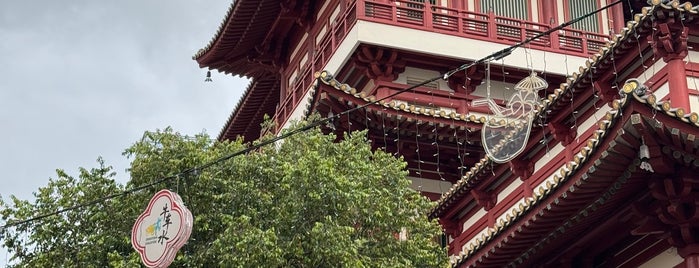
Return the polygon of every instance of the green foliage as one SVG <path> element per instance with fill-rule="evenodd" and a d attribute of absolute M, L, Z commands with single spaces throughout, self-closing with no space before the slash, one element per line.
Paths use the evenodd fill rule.
<path fill-rule="evenodd" d="M 426 214 L 431 205 L 428 200 L 409 188 L 405 163 L 381 151 L 372 152 L 364 133 L 354 133 L 338 143 L 335 136 L 322 134 L 319 130 L 313 129 L 242 156 L 235 157 L 206 169 L 193 172 L 159 186 L 177 191 L 196 218 L 190 241 L 181 249 L 172 267 L 438 267 L 446 265 L 446 252 L 435 241 L 440 229 L 436 222 L 427 220 Z M 14 267 L 140 267 L 140 259 L 129 242 L 131 226 L 158 187 L 143 191 L 3 230 L 4 244 L 13 255 Z M 125 151 L 125 155 L 133 159 L 130 170 L 131 179 L 126 186 L 114 183 L 112 170 L 99 159 L 99 167 L 91 170 L 82 169 L 77 180 L 59 169 L 57 178 L 35 193 L 36 199 L 33 203 L 11 197 L 10 203 L 0 199 L 0 214 L 5 221 L 20 220 L 87 202 L 128 189 L 151 183 L 158 179 L 214 160 L 245 148 L 240 142 L 212 142 L 206 134 L 189 137 L 166 130 L 146 133 L 143 138 Z M 396 238 L 402 229 L 409 239 L 403 240 Z"/>

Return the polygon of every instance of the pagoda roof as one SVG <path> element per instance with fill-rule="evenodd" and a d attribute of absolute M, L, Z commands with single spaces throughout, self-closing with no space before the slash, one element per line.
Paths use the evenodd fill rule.
<path fill-rule="evenodd" d="M 399 101 L 388 101 L 378 98 L 374 95 L 367 94 L 337 80 L 328 71 L 324 71 L 315 73 L 315 77 L 323 84 L 324 84 L 335 90 L 327 92 L 348 102 L 352 102 L 355 106 L 365 106 L 368 110 L 382 112 L 406 120 L 414 120 L 426 123 L 437 123 L 441 125 L 455 127 L 468 125 L 479 128 L 486 121 L 486 117 L 482 115 L 467 114 L 463 114 L 452 112 L 441 111 L 435 108 L 418 106 Z M 320 91 L 316 90 L 313 94 L 314 98 L 312 104 L 317 103 Z M 308 107 L 307 113 L 311 111 L 313 107 Z"/>
<path fill-rule="evenodd" d="M 275 76 L 270 76 L 258 78 L 253 78 L 220 132 L 217 140 L 233 140 L 242 137 L 244 142 L 251 142 L 260 136 L 262 130 L 261 125 L 264 119 L 264 114 L 271 116 L 275 113 L 274 105 L 264 105 L 262 104 L 277 103 L 279 100 L 279 92 L 278 92 L 280 80 Z"/>
<path fill-rule="evenodd" d="M 265 41 L 279 15 L 281 8 L 279 1 L 267 0 L 237 0 L 232 3 L 217 31 L 208 44 L 197 52 L 192 58 L 198 62 L 200 67 L 218 70 L 225 73 L 251 77 L 258 77 L 266 72 L 264 66 L 248 61 L 249 56 L 255 53 L 258 46 Z"/>
<path fill-rule="evenodd" d="M 686 115 L 681 108 L 672 108 L 667 101 L 657 102 L 658 98 L 652 94 L 639 96 L 634 92 L 627 92 L 621 99 L 613 101 L 613 109 L 599 120 L 597 130 L 571 161 L 555 172 L 552 178 L 548 179 L 533 191 L 533 195 L 525 198 L 515 205 L 493 226 L 466 245 L 452 264 L 457 266 L 476 256 L 480 259 L 474 262 L 483 263 L 488 257 L 497 255 L 502 249 L 511 252 L 516 248 L 522 255 L 508 263 L 497 263 L 498 266 L 517 266 L 543 248 L 544 244 L 568 233 L 581 231 L 581 223 L 596 219 L 586 219 L 593 211 L 613 208 L 602 206 L 606 203 L 617 202 L 615 195 L 620 196 L 625 184 L 629 184 L 632 177 L 641 171 L 637 167 L 639 163 L 635 156 L 629 157 L 624 153 L 637 150 L 642 136 L 641 130 L 658 137 L 663 146 L 662 153 L 682 164 L 699 168 L 699 159 L 695 154 L 699 149 L 699 115 L 695 112 Z M 537 225 L 533 223 L 540 222 L 560 222 L 558 229 L 546 224 Z M 570 207 L 576 207 L 576 213 L 570 216 Z M 521 239 L 532 240 L 531 243 L 522 243 Z M 518 243 L 513 243 L 515 237 L 520 237 Z M 489 263 L 500 261 L 494 258 Z M 484 254 L 486 247 L 491 250 Z"/>
<path fill-rule="evenodd" d="M 542 105 L 535 115 L 535 119 L 544 117 L 550 114 L 570 113 L 570 106 L 573 101 L 573 96 L 589 90 L 594 82 L 592 78 L 604 73 L 613 71 L 617 68 L 615 60 L 621 55 L 632 53 L 639 54 L 637 41 L 645 38 L 652 30 L 651 21 L 654 14 L 659 11 L 670 12 L 683 12 L 692 15 L 686 19 L 686 23 L 699 19 L 699 7 L 695 7 L 688 3 L 680 4 L 676 1 L 665 3 L 655 0 L 652 6 L 643 8 L 642 13 L 634 15 L 634 20 L 628 22 L 626 28 L 618 34 L 604 47 L 600 48 L 599 52 L 586 61 L 585 65 L 580 67 L 578 71 L 573 73 L 555 92 L 542 100 Z M 430 213 L 430 218 L 438 218 L 454 205 L 465 195 L 470 194 L 470 190 L 486 178 L 498 164 L 494 162 L 486 156 L 469 170 L 450 190 L 444 193 Z"/>
<path fill-rule="evenodd" d="M 499 221 L 466 244 L 464 248 L 452 261 L 453 266 L 465 264 L 491 266 L 516 266 L 520 265 L 557 238 L 581 231 L 581 223 L 593 221 L 587 218 L 594 210 L 613 209 L 604 202 L 618 202 L 615 196 L 623 196 L 623 187 L 639 171 L 636 167 L 638 159 L 625 157 L 621 152 L 636 151 L 640 143 L 639 128 L 644 128 L 669 144 L 662 149 L 662 153 L 678 162 L 695 168 L 699 167 L 699 158 L 690 156 L 699 150 L 696 138 L 699 134 L 699 115 L 695 112 L 688 114 L 681 108 L 673 108 L 668 101 L 659 102 L 655 95 L 625 91 L 621 98 L 612 102 L 613 109 L 598 121 L 598 129 L 574 157 L 572 162 L 567 163 L 535 189 L 532 196 L 526 197 L 507 211 Z M 658 12 L 679 12 L 687 14 L 685 23 L 695 23 L 699 17 L 699 8 L 687 3 L 653 1 L 653 6 L 644 8 L 641 14 L 637 14 L 625 30 L 614 38 L 582 67 L 565 83 L 545 100 L 542 108 L 538 110 L 537 117 L 563 111 L 561 107 L 581 90 L 592 86 L 591 74 L 610 68 L 616 55 L 638 52 L 637 40 L 645 39 L 651 30 L 651 18 Z M 482 181 L 498 165 L 485 156 L 464 175 L 449 191 L 444 194 L 430 213 L 431 218 L 440 217 Z M 522 252 L 515 258 L 507 261 L 501 257 L 506 252 Z M 553 228 L 551 224 L 533 224 L 540 221 L 559 222 Z M 626 158 L 627 165 L 619 165 L 618 157 Z M 570 211 L 571 203 L 575 203 L 574 207 L 583 209 L 577 211 Z M 670 148 L 681 148 L 685 152 L 677 152 Z M 600 187 L 599 181 L 605 181 L 604 188 Z M 519 237 L 519 242 L 514 243 L 514 237 Z"/>

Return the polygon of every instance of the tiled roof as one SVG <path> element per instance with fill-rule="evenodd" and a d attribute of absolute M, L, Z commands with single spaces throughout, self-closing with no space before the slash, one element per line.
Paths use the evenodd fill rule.
<path fill-rule="evenodd" d="M 193 60 L 196 60 L 209 51 L 210 51 L 216 41 L 220 38 L 232 15 L 234 9 L 237 1 L 234 0 L 229 7 L 224 18 L 219 25 L 218 29 L 214 35 L 210 40 L 206 46 L 198 50 L 192 57 Z"/>
<path fill-rule="evenodd" d="M 599 52 L 586 61 L 585 66 L 579 67 L 579 72 L 575 72 L 552 94 L 542 101 L 542 105 L 538 111 L 536 117 L 550 113 L 554 113 L 565 108 L 562 96 L 589 88 L 590 78 L 590 72 L 599 72 L 613 64 L 613 60 L 608 59 L 630 49 L 624 44 L 628 42 L 635 42 L 635 38 L 642 33 L 647 33 L 650 26 L 651 16 L 656 8 L 660 8 L 666 10 L 674 10 L 695 14 L 699 13 L 699 7 L 694 7 L 689 3 L 681 4 L 675 0 L 664 4 L 663 1 L 655 0 L 653 6 L 643 8 L 642 13 L 634 15 L 634 20 L 628 22 L 625 29 L 608 42 L 607 46 L 600 48 Z M 429 215 L 435 219 L 447 210 L 446 209 L 464 194 L 469 193 L 470 188 L 477 184 L 476 175 L 484 172 L 488 172 L 494 163 L 488 158 L 484 157 L 481 161 L 470 169 L 461 180 L 454 184 L 450 190 L 443 194 Z"/>
<path fill-rule="evenodd" d="M 466 245 L 466 250 L 460 252 L 458 256 L 451 263 L 456 266 L 462 263 L 478 251 L 490 241 L 506 229 L 568 179 L 576 170 L 589 160 L 589 156 L 599 147 L 600 141 L 607 135 L 608 131 L 621 115 L 621 109 L 633 99 L 647 105 L 652 109 L 695 127 L 699 127 L 699 115 L 695 112 L 688 114 L 681 108 L 673 108 L 668 101 L 659 102 L 654 94 L 640 95 L 633 92 L 633 88 L 625 87 L 621 99 L 613 101 L 613 108 L 598 124 L 598 129 L 588 141 L 586 145 L 574 157 L 574 161 L 569 162 L 558 171 L 551 181 L 535 190 L 533 196 L 526 198 L 524 202 L 505 213 L 504 220 L 497 221 L 493 228 L 488 228 L 487 232 L 478 237 L 472 242 Z M 580 69 L 580 73 L 574 73 L 571 78 L 545 100 L 542 109 L 538 109 L 540 114 L 558 101 L 560 96 L 564 95 L 580 82 L 591 70 L 601 64 L 608 57 L 614 54 L 629 37 L 636 35 L 640 28 L 650 21 L 655 9 L 673 10 L 695 14 L 699 14 L 699 7 L 694 7 L 689 3 L 653 1 L 653 6 L 644 8 L 641 14 L 637 14 L 632 21 L 627 24 L 627 28 L 590 60 Z M 484 158 L 476 165 L 439 200 L 437 205 L 429 215 L 435 219 L 445 211 L 447 206 L 453 202 L 457 194 L 468 193 L 469 188 L 473 186 L 472 179 L 475 175 L 483 172 L 485 167 L 491 166 L 491 160 Z"/>
<path fill-rule="evenodd" d="M 200 67 L 204 68 L 215 69 L 221 72 L 250 77 L 257 77 L 266 75 L 269 71 L 259 64 L 249 62 L 249 56 L 255 54 L 267 36 L 277 18 L 281 9 L 279 2 L 271 0 L 237 0 L 232 3 L 225 17 L 214 36 L 205 47 L 199 50 L 192 58 L 198 62 Z"/>
<path fill-rule="evenodd" d="M 669 108 L 669 102 L 655 103 L 655 96 L 651 95 L 640 96 L 629 91 L 619 100 L 614 100 L 613 105 L 613 109 L 606 114 L 598 123 L 598 129 L 587 142 L 585 146 L 581 148 L 579 152 L 574 155 L 573 161 L 567 163 L 553 174 L 553 180 L 547 180 L 544 185 L 540 186 L 533 191 L 533 195 L 524 199 L 519 205 L 506 212 L 504 217 L 500 221 L 496 222 L 494 227 L 488 228 L 487 232 L 478 237 L 472 242 L 466 245 L 466 249 L 459 254 L 453 261 L 453 264 L 459 264 L 474 254 L 486 244 L 518 220 L 530 210 L 543 200 L 562 185 L 583 166 L 590 160 L 594 152 L 598 150 L 600 146 L 604 144 L 603 139 L 612 132 L 609 131 L 612 127 L 621 117 L 623 108 L 633 99 L 641 101 L 657 111 L 661 111 L 668 115 L 699 128 L 697 112 L 686 115 L 682 113 L 682 109 Z M 593 169 L 583 171 L 586 172 L 593 172 Z M 605 164 L 604 160 L 596 164 Z"/>
<path fill-rule="evenodd" d="M 469 115 L 452 112 L 449 113 L 435 109 L 402 103 L 398 101 L 386 101 L 377 99 L 377 97 L 373 95 L 368 95 L 363 92 L 359 92 L 357 89 L 342 83 L 335 79 L 331 74 L 325 71 L 315 73 L 315 77 L 324 84 L 328 85 L 340 91 L 345 93 L 348 97 L 360 99 L 368 103 L 374 103 L 376 107 L 386 108 L 411 114 L 437 118 L 450 119 L 456 121 L 467 122 L 479 124 L 483 124 L 487 119 L 483 116 Z"/>
<path fill-rule="evenodd" d="M 239 136 L 243 137 L 245 142 L 248 142 L 259 138 L 263 116 L 266 114 L 270 116 L 274 115 L 274 105 L 263 105 L 270 103 L 277 103 L 279 96 L 279 79 L 275 76 L 272 75 L 264 77 L 258 78 L 253 78 L 220 132 L 217 140 L 235 139 Z"/>

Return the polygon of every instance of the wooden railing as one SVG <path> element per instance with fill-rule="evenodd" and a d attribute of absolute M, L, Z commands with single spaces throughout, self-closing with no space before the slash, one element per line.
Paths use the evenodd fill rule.
<path fill-rule="evenodd" d="M 323 69 L 337 48 L 341 43 L 357 21 L 356 2 L 352 1 L 348 5 L 345 12 L 338 17 L 335 21 L 327 22 L 327 31 L 319 43 L 308 50 L 309 63 L 304 66 L 297 67 L 297 79 L 287 87 L 287 92 L 286 96 L 279 105 L 275 114 L 272 120 L 274 120 L 276 127 L 275 131 L 278 131 L 287 121 L 298 104 L 314 82 L 314 73 Z"/>
<path fill-rule="evenodd" d="M 283 125 L 314 82 L 314 72 L 323 70 L 335 51 L 358 20 L 368 21 L 452 35 L 461 37 L 505 44 L 514 44 L 550 29 L 549 25 L 528 21 L 496 16 L 492 13 L 480 13 L 432 5 L 428 1 L 424 3 L 402 0 L 381 1 L 373 0 L 355 0 L 347 3 L 344 13 L 340 14 L 336 20 L 326 22 L 327 31 L 317 44 L 310 48 L 306 47 L 309 60 L 305 66 L 296 66 L 297 79 L 286 87 L 287 94 L 279 105 L 273 119 L 278 129 Z M 550 35 L 541 37 L 528 44 L 530 48 L 585 57 L 595 53 L 606 44 L 607 35 L 566 28 Z M 296 58 L 303 58 L 302 54 Z"/>
<path fill-rule="evenodd" d="M 427 0 L 423 3 L 403 0 L 386 1 L 366 0 L 357 0 L 358 19 L 429 31 L 505 44 L 513 44 L 524 40 L 550 29 L 549 25 L 511 18 L 496 16 L 492 12 L 486 13 L 480 13 L 432 5 Z M 530 43 L 531 47 L 538 49 L 575 55 L 585 57 L 598 52 L 599 48 L 606 44 L 607 35 L 566 28 L 548 36 L 544 36 Z"/>

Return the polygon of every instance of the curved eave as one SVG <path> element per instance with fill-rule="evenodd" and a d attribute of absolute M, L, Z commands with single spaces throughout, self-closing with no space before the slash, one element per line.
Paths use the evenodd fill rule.
<path fill-rule="evenodd" d="M 568 110 L 571 100 L 570 96 L 591 88 L 593 74 L 596 78 L 599 73 L 608 71 L 615 64 L 612 58 L 627 53 L 634 53 L 631 48 L 637 48 L 636 40 L 643 40 L 651 31 L 651 20 L 656 12 L 681 12 L 692 15 L 685 18 L 686 23 L 695 23 L 699 18 L 699 7 L 694 7 L 688 2 L 681 4 L 677 1 L 666 3 L 655 0 L 653 6 L 643 8 L 642 13 L 634 15 L 634 20 L 628 22 L 623 31 L 608 42 L 607 46 L 600 48 L 599 52 L 586 61 L 585 65 L 580 67 L 578 71 L 573 73 L 559 88 L 542 101 L 543 105 L 538 111 L 535 118 L 539 118 L 547 114 L 554 114 Z M 451 189 L 443 194 L 429 215 L 432 218 L 437 218 L 445 213 L 465 195 L 469 193 L 471 187 L 478 185 L 485 173 L 490 172 L 496 164 L 485 156 L 481 161 L 470 169 L 463 178 L 453 185 Z"/>
<path fill-rule="evenodd" d="M 221 72 L 252 77 L 259 75 L 262 67 L 248 63 L 248 57 L 265 39 L 277 18 L 280 11 L 280 5 L 278 1 L 264 0 L 239 0 L 233 2 L 215 35 L 206 46 L 198 51 L 192 58 L 203 68 L 215 69 Z"/>
<path fill-rule="evenodd" d="M 601 208 L 602 204 L 609 202 L 632 175 L 639 172 L 637 156 L 624 155 L 619 152 L 635 151 L 639 144 L 625 144 L 630 140 L 641 141 L 637 127 L 652 128 L 648 130 L 663 136 L 663 140 L 672 140 L 664 145 L 685 148 L 687 152 L 681 153 L 664 148 L 662 152 L 681 164 L 699 167 L 699 158 L 688 156 L 698 149 L 698 144 L 694 141 L 680 137 L 699 137 L 699 117 L 697 113 L 684 114 L 681 109 L 671 108 L 668 102 L 656 102 L 657 98 L 653 94 L 641 96 L 628 93 L 620 100 L 614 101 L 614 109 L 598 122 L 598 129 L 572 161 L 560 168 L 552 180 L 534 190 L 533 196 L 526 198 L 524 203 L 507 211 L 505 219 L 497 222 L 488 232 L 465 246 L 466 250 L 462 251 L 452 263 L 455 267 L 467 262 L 476 267 L 489 257 L 478 252 L 489 252 L 494 255 L 499 251 L 525 250 L 520 256 L 510 262 L 508 266 L 518 266 L 543 248 L 542 243 L 550 243 L 559 236 L 569 233 L 575 224 L 584 225 L 589 213 Z M 551 229 L 549 225 L 535 225 L 537 221 L 553 221 L 544 219 L 548 215 L 557 215 L 566 227 Z M 571 211 L 569 202 L 576 202 L 580 205 L 580 199 L 586 199 L 585 207 L 573 215 L 560 214 L 556 211 Z M 537 246 L 515 241 L 515 237 L 542 238 L 535 242 Z M 588 187 L 600 187 L 600 181 L 606 181 L 609 189 L 603 190 L 582 190 Z M 528 213 L 543 207 L 547 211 L 545 215 Z M 625 113 L 629 115 L 624 124 L 617 124 Z M 625 165 L 619 165 L 619 157 L 628 160 Z M 599 195 L 609 196 L 599 202 Z M 498 239 L 505 234 L 510 239 Z M 666 124 L 653 124 L 659 120 Z M 615 169 L 619 173 L 607 173 Z M 677 131 L 666 131 L 666 127 Z M 693 162 L 687 163 L 688 157 Z M 631 166 L 623 170 L 626 165 Z M 521 227 L 511 228 L 516 225 Z"/>
<path fill-rule="evenodd" d="M 253 78 L 251 82 L 248 86 L 244 94 L 241 98 L 218 136 L 218 140 L 233 140 L 242 137 L 244 142 L 250 142 L 260 137 L 261 131 L 261 123 L 263 122 L 265 113 L 270 116 L 274 115 L 276 105 L 279 101 L 279 78 L 275 76 L 267 76 L 259 78 Z"/>
<path fill-rule="evenodd" d="M 355 107 L 365 105 L 370 110 L 392 114 L 399 114 L 426 120 L 425 122 L 433 122 L 442 123 L 446 125 L 461 126 L 468 124 L 479 129 L 486 119 L 484 116 L 480 116 L 461 114 L 454 112 L 449 113 L 429 108 L 422 108 L 393 101 L 386 101 L 378 99 L 376 96 L 367 94 L 337 80 L 327 71 L 323 71 L 315 74 L 319 81 L 331 89 L 326 91 L 343 100 L 353 103 Z M 319 98 L 316 96 L 313 103 L 317 102 Z M 318 90 L 314 95 L 319 95 Z"/>

